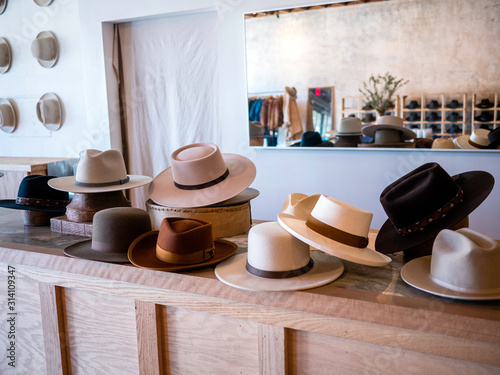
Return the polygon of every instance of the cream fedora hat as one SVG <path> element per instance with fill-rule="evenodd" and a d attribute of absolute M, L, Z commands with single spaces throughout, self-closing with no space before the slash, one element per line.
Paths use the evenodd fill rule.
<path fill-rule="evenodd" d="M 451 138 L 437 138 L 433 140 L 431 148 L 435 149 L 456 149 L 456 146 L 454 142 Z"/>
<path fill-rule="evenodd" d="M 401 271 L 401 276 L 406 283 L 420 290 L 439 296 L 465 300 L 493 300 L 500 299 L 500 243 L 476 231 L 466 228 L 462 228 L 455 231 L 444 229 L 438 234 L 433 245 L 432 255 L 415 259 L 406 264 Z"/>
<path fill-rule="evenodd" d="M 489 138 L 488 140 L 488 135 L 490 131 L 486 129 L 475 129 L 471 135 L 464 135 L 456 138 L 456 143 L 459 148 L 464 149 L 487 149 L 490 143 Z"/>
<path fill-rule="evenodd" d="M 0 98 L 0 130 L 6 133 L 11 133 L 15 130 L 17 123 L 17 119 L 16 112 L 10 100 L 4 98 Z"/>
<path fill-rule="evenodd" d="M 380 130 L 396 130 L 401 132 L 401 136 L 400 141 L 410 140 L 416 138 L 416 134 L 411 130 L 405 127 L 404 128 L 404 123 L 402 118 L 395 116 L 389 115 L 385 115 L 378 118 L 375 125 L 368 125 L 362 129 L 362 133 L 366 136 L 373 138 L 375 138 L 375 133 Z"/>
<path fill-rule="evenodd" d="M 342 136 L 353 136 L 357 135 L 361 136 L 362 134 L 362 123 L 361 119 L 354 117 L 347 117 L 341 119 L 339 125 L 337 135 Z"/>
<path fill-rule="evenodd" d="M 256 175 L 255 165 L 248 158 L 235 154 L 222 154 L 217 145 L 210 143 L 195 143 L 180 148 L 173 152 L 170 158 L 171 165 L 155 177 L 149 188 L 150 198 L 157 204 L 173 207 L 181 207 L 185 208 L 209 206 L 229 199 L 244 191 L 253 181 Z"/>
<path fill-rule="evenodd" d="M 114 149 L 103 151 L 89 149 L 82 152 L 76 170 L 76 175 L 57 178 L 49 180 L 49 185 L 56 189 L 76 193 L 91 193 L 108 192 L 134 188 L 148 184 L 152 179 L 151 177 L 138 175 L 127 175 L 124 160 L 120 151 Z"/>
<path fill-rule="evenodd" d="M 316 203 L 312 205 L 317 196 L 306 197 L 292 196 L 287 199 L 281 213 L 278 214 L 278 222 L 290 233 L 314 248 L 348 261 L 370 266 L 385 266 L 391 262 L 391 258 L 367 247 L 368 243 L 368 235 L 373 214 L 336 199 L 322 195 L 318 197 Z"/>
<path fill-rule="evenodd" d="M 0 37 L 0 74 L 6 73 L 9 69 L 11 65 L 12 59 L 12 54 L 10 46 L 6 39 L 2 37 Z"/>
<path fill-rule="evenodd" d="M 31 45 L 31 50 L 32 54 L 37 60 L 42 67 L 49 68 L 53 67 L 56 63 L 59 55 L 59 48 L 57 40 L 55 36 L 52 32 L 48 31 L 41 31 L 33 41 Z"/>
<path fill-rule="evenodd" d="M 63 120 L 63 116 L 62 105 L 61 101 L 55 93 L 45 93 L 39 100 L 36 105 L 36 110 L 37 116 L 40 122 L 48 129 L 52 131 L 58 130 L 62 124 Z"/>
<path fill-rule="evenodd" d="M 319 251 L 310 251 L 309 245 L 299 240 L 287 232 L 276 222 L 269 222 L 256 225 L 250 229 L 248 236 L 248 252 L 236 255 L 219 264 L 215 269 L 215 273 L 218 279 L 231 286 L 242 289 L 256 291 L 278 291 L 301 290 L 322 286 L 338 278 L 344 272 L 344 266 L 340 260 Z"/>

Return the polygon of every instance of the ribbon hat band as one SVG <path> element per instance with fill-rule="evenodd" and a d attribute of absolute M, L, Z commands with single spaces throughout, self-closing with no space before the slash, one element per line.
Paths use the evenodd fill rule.
<path fill-rule="evenodd" d="M 358 236 L 341 230 L 316 219 L 310 215 L 306 222 L 306 226 L 312 230 L 330 239 L 344 244 L 350 246 L 360 248 L 366 248 L 369 241 L 367 237 Z"/>
<path fill-rule="evenodd" d="M 215 185 L 225 180 L 229 175 L 229 171 L 227 168 L 226 170 L 222 175 L 211 181 L 205 183 L 194 185 L 183 185 L 178 183 L 174 181 L 174 184 L 177 188 L 185 190 L 198 190 L 210 187 Z"/>

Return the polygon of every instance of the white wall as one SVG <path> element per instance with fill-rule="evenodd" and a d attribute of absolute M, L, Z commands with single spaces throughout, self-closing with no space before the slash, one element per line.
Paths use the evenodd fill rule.
<path fill-rule="evenodd" d="M 91 136 L 88 142 L 92 147 L 108 147 L 112 142 L 116 118 L 108 108 L 108 94 L 106 86 L 105 62 L 109 60 L 109 48 L 104 54 L 103 47 L 110 36 L 104 32 L 109 31 L 109 22 L 165 14 L 198 12 L 217 9 L 220 18 L 219 33 L 220 116 L 221 148 L 223 152 L 236 152 L 252 158 L 257 168 L 257 177 L 253 185 L 262 194 L 252 202 L 253 218 L 274 220 L 287 195 L 292 192 L 321 193 L 336 197 L 374 213 L 373 228 L 378 228 L 386 218 L 378 200 L 380 193 L 388 183 L 426 161 L 437 161 L 451 174 L 478 169 L 491 172 L 498 182 L 490 196 L 471 217 L 471 227 L 500 239 L 500 168 L 498 154 L 490 152 L 423 152 L 408 150 L 393 151 L 385 150 L 354 151 L 348 150 L 277 150 L 255 149 L 248 147 L 244 34 L 244 13 L 268 9 L 285 8 L 315 3 L 307 0 L 264 0 L 242 1 L 237 0 L 199 1 L 150 0 L 139 3 L 129 0 L 80 0 L 78 11 L 72 1 L 68 3 L 69 11 L 50 28 L 69 24 L 67 33 L 73 37 L 66 44 L 78 45 L 81 37 L 82 52 L 71 49 L 67 56 L 74 64 L 69 68 L 62 59 L 56 67 L 65 72 L 61 79 L 51 81 L 31 67 L 38 74 L 29 85 L 22 78 L 30 72 L 27 68 L 10 80 L 10 84 L 23 86 L 19 94 L 37 98 L 49 84 L 58 86 L 49 90 L 59 90 L 64 101 L 80 110 L 78 117 L 66 122 L 60 132 L 44 139 L 52 142 L 50 147 L 40 146 L 40 138 L 24 138 L 13 147 L 1 135 L 0 155 L 27 155 L 46 156 L 64 153 L 67 145 L 78 146 L 87 131 Z M 12 29 L 23 17 L 15 2 L 10 0 L 8 12 L 0 16 L 0 31 L 7 19 Z M 68 127 L 73 132 L 57 142 L 53 139 Z M 17 9 L 16 21 L 4 17 Z M 7 97 L 3 83 L 6 76 L 0 76 L 2 95 Z M 17 1 L 26 7 L 31 0 Z M 80 103 L 85 92 L 85 106 Z M 101 136 L 111 128 L 111 135 Z M 61 93 L 65 92 L 75 95 L 68 97 Z M 63 0 L 54 0 L 53 6 Z M 79 23 L 81 33 L 76 31 Z"/>

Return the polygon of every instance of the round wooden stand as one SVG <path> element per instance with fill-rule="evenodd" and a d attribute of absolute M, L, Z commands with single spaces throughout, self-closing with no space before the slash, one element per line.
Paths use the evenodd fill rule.
<path fill-rule="evenodd" d="M 56 213 L 51 212 L 47 212 L 27 210 L 22 210 L 23 222 L 25 226 L 50 226 L 50 218 L 61 215 L 60 211 Z"/>
<path fill-rule="evenodd" d="M 131 202 L 125 198 L 121 190 L 120 191 L 97 193 L 75 193 L 71 203 L 66 206 L 66 216 L 69 221 L 81 223 L 86 222 L 92 222 L 95 213 L 103 209 L 117 207 L 131 207 Z"/>

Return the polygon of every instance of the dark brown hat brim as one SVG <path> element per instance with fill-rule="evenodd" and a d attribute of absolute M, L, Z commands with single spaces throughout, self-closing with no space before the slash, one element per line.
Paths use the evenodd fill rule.
<path fill-rule="evenodd" d="M 128 257 L 131 263 L 138 267 L 148 269 L 164 271 L 180 271 L 201 268 L 216 264 L 228 258 L 234 254 L 238 248 L 237 244 L 224 240 L 215 240 L 214 243 L 215 249 L 214 256 L 205 262 L 194 264 L 184 265 L 186 264 L 177 264 L 164 262 L 156 257 L 156 244 L 159 231 L 151 231 L 139 236 L 130 246 L 128 252 Z"/>
<path fill-rule="evenodd" d="M 64 254 L 70 257 L 104 262 L 115 263 L 130 263 L 126 251 L 118 253 L 114 253 L 98 251 L 92 249 L 92 240 L 87 240 L 73 245 L 69 246 L 64 249 Z"/>
<path fill-rule="evenodd" d="M 463 202 L 456 206 L 445 216 L 434 222 L 423 230 L 406 236 L 400 235 L 388 218 L 382 226 L 377 236 L 375 244 L 375 249 L 381 253 L 388 254 L 408 249 L 436 237 L 439 232 L 444 229 L 448 229 L 454 226 L 466 217 L 478 207 L 486 198 L 490 193 L 494 185 L 494 179 L 492 175 L 483 171 L 471 171 L 452 176 L 452 179 L 464 190 L 464 197 Z"/>

